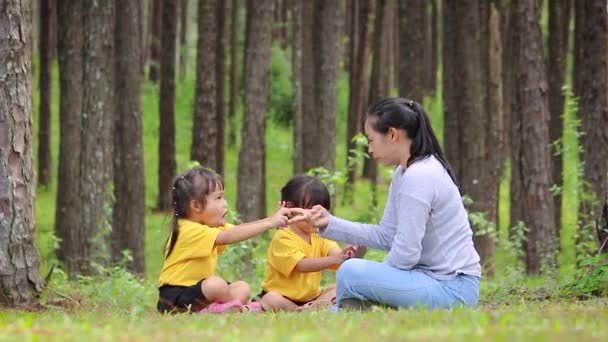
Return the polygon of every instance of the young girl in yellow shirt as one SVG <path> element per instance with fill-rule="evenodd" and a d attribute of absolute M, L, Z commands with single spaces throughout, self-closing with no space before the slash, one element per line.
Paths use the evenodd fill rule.
<path fill-rule="evenodd" d="M 252 311 L 261 311 L 260 303 L 249 303 L 250 286 L 244 281 L 229 283 L 215 274 L 217 255 L 225 250 L 226 245 L 242 241 L 256 236 L 271 228 L 284 226 L 288 223 L 289 209 L 282 205 L 274 215 L 262 220 L 235 226 L 226 223 L 224 217 L 227 211 L 224 196 L 224 185 L 221 177 L 209 169 L 197 167 L 175 178 L 172 190 L 174 213 L 171 234 L 167 243 L 164 262 L 159 279 L 159 298 L 157 309 L 161 312 L 182 312 L 186 311 L 219 313 L 229 311 L 241 311 L 245 309 Z"/>
<path fill-rule="evenodd" d="M 336 270 L 343 261 L 353 256 L 359 256 L 365 249 L 352 246 L 340 248 L 336 242 L 322 238 L 317 233 L 317 229 L 307 221 L 291 223 L 287 228 L 276 231 L 268 249 L 265 278 L 262 284 L 262 290 L 260 302 L 265 310 L 286 311 L 297 310 L 324 303 L 330 305 L 335 296 L 335 286 L 331 285 L 324 289 L 321 288 L 321 270 L 330 269 Z M 281 190 L 281 201 L 289 208 L 311 208 L 315 205 L 320 205 L 329 210 L 331 206 L 330 196 L 326 187 L 316 178 L 308 176 L 294 176 Z"/>

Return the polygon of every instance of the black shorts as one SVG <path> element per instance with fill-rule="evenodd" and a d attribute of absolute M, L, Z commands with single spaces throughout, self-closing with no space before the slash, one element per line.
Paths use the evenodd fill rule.
<path fill-rule="evenodd" d="M 210 301 L 202 294 L 201 284 L 204 280 L 204 279 L 191 286 L 182 286 L 164 285 L 159 288 L 159 300 L 157 306 L 157 310 L 161 313 L 169 313 L 194 312 L 198 312 L 210 304 Z"/>
<path fill-rule="evenodd" d="M 285 298 L 293 303 L 298 306 L 301 306 L 309 302 L 310 301 L 303 301 L 305 302 L 297 301 L 293 300 L 287 297 L 283 296 Z M 260 294 L 259 293 L 257 297 L 258 299 L 259 302 L 265 294 L 267 294 L 268 293 L 264 290 L 262 290 Z"/>

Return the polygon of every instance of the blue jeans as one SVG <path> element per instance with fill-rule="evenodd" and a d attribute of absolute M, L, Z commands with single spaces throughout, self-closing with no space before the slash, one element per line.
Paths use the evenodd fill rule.
<path fill-rule="evenodd" d="M 453 279 L 444 281 L 435 279 L 420 270 L 402 270 L 391 266 L 383 262 L 378 262 L 361 259 L 349 259 L 342 264 L 337 273 L 336 278 L 338 309 L 347 300 L 356 300 L 395 307 L 423 307 L 431 309 L 440 308 L 450 308 L 460 305 L 476 307 L 479 297 L 479 278 L 475 276 L 460 274 Z"/>

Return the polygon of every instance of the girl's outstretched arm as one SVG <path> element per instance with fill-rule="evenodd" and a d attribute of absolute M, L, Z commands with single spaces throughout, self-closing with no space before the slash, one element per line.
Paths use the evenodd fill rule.
<path fill-rule="evenodd" d="M 275 214 L 270 217 L 260 220 L 248 223 L 237 225 L 230 229 L 222 231 L 218 234 L 215 243 L 217 245 L 231 244 L 243 241 L 249 239 L 258 235 L 269 229 L 276 227 L 283 227 L 287 225 L 288 221 L 288 217 L 291 211 L 282 204 Z"/>
<path fill-rule="evenodd" d="M 299 272 L 305 273 L 310 272 L 317 272 L 328 268 L 334 265 L 339 265 L 344 261 L 349 258 L 348 254 L 344 252 L 338 247 L 336 247 L 336 251 L 331 251 L 329 255 L 325 257 L 315 258 L 303 258 L 296 264 L 295 269 Z"/>

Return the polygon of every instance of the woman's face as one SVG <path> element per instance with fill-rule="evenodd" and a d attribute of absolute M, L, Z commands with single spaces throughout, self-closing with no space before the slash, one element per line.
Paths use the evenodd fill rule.
<path fill-rule="evenodd" d="M 398 130 L 394 128 L 389 128 L 389 131 L 385 134 L 380 133 L 374 129 L 370 119 L 367 118 L 364 125 L 364 130 L 368 140 L 368 152 L 373 159 L 382 164 L 388 166 L 400 164 L 405 148 L 409 152 L 411 142 L 403 130 Z"/>

